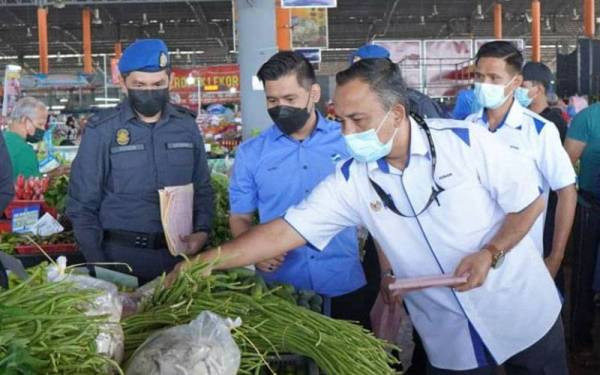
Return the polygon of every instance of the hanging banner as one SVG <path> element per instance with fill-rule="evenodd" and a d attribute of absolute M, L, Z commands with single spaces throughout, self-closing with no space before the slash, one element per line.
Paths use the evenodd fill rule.
<path fill-rule="evenodd" d="M 239 65 L 235 64 L 229 65 L 224 65 L 187 69 L 173 68 L 174 79 L 171 84 L 171 102 L 188 108 L 194 111 L 198 111 L 198 99 L 201 98 L 202 105 L 220 103 L 240 103 L 240 72 Z"/>
<path fill-rule="evenodd" d="M 281 0 L 282 8 L 304 8 L 315 7 L 333 8 L 337 7 L 337 0 Z"/>
<path fill-rule="evenodd" d="M 328 10 L 325 8 L 298 8 L 291 11 L 292 22 L 292 48 L 328 48 Z"/>
<path fill-rule="evenodd" d="M 424 44 L 425 70 L 425 89 L 426 94 L 432 97 L 454 96 L 460 90 L 471 83 L 472 76 L 469 71 L 473 54 L 473 44 L 471 39 L 458 39 L 456 40 L 425 40 Z"/>
<path fill-rule="evenodd" d="M 21 90 L 21 67 L 16 65 L 7 65 L 5 69 L 5 74 L 3 96 L 2 112 L 2 116 L 5 117 L 11 112 L 20 96 Z"/>
<path fill-rule="evenodd" d="M 422 54 L 421 55 L 422 42 L 419 40 L 376 40 L 374 44 L 379 45 L 387 49 L 390 53 L 390 58 L 393 62 L 397 63 L 400 68 L 403 77 L 407 86 L 421 91 L 423 87 L 422 80 L 422 72 L 421 68 Z"/>

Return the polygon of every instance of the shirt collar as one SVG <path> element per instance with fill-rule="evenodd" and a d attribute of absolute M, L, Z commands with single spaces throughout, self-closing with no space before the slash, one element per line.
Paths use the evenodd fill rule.
<path fill-rule="evenodd" d="M 411 133 L 410 144 L 410 151 L 409 160 L 414 156 L 420 156 L 429 157 L 429 148 L 428 143 L 426 140 L 426 136 L 420 127 L 415 120 L 411 117 L 409 117 L 410 121 L 410 129 Z M 391 168 L 385 157 L 380 159 L 375 162 L 369 163 L 369 171 L 374 171 L 372 170 L 378 169 L 384 173 L 389 174 Z"/>
<path fill-rule="evenodd" d="M 328 126 L 328 122 L 322 115 L 318 110 L 315 110 L 317 117 L 317 124 L 313 132 L 309 137 L 308 140 L 312 137 L 315 132 L 316 131 L 327 132 L 331 129 Z M 273 123 L 272 127 L 274 132 L 274 139 L 277 140 L 282 137 L 286 136 L 279 128 L 276 124 Z"/>
<path fill-rule="evenodd" d="M 500 123 L 496 130 L 501 128 L 506 125 L 512 128 L 517 128 L 522 125 L 522 117 L 524 112 L 524 108 L 520 105 L 515 98 L 508 112 Z M 480 110 L 477 114 L 477 119 L 480 123 L 488 128 L 488 121 L 487 112 L 485 108 Z"/>

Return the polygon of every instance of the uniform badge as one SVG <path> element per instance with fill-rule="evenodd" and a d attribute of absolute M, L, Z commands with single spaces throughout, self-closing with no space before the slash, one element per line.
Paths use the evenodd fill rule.
<path fill-rule="evenodd" d="M 130 141 L 130 134 L 128 130 L 126 129 L 119 129 L 117 132 L 116 137 L 116 141 L 118 145 L 123 146 L 128 145 Z"/>
<path fill-rule="evenodd" d="M 162 52 L 161 53 L 159 59 L 159 64 L 160 68 L 164 68 L 167 66 L 168 62 L 168 57 L 166 53 Z"/>
<path fill-rule="evenodd" d="M 370 206 L 373 211 L 378 212 L 382 209 L 382 205 L 381 201 L 370 202 Z"/>

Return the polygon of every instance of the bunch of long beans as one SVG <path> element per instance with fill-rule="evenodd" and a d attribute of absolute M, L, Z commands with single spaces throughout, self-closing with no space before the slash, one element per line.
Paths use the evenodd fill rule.
<path fill-rule="evenodd" d="M 264 357 L 286 353 L 299 354 L 313 359 L 317 365 L 329 375 L 382 375 L 394 373 L 389 366 L 396 361 L 387 354 L 388 345 L 372 336 L 369 332 L 351 323 L 332 319 L 297 306 L 269 292 L 258 291 L 251 286 L 244 285 L 224 273 L 206 276 L 209 265 L 198 264 L 183 272 L 169 289 L 159 284 L 154 294 L 143 306 L 142 312 L 122 321 L 126 339 L 126 356 L 131 354 L 146 338 L 159 329 L 189 322 L 202 311 L 209 310 L 225 317 L 242 317 L 243 324 L 232 333 L 242 352 L 241 374 L 259 373 L 263 367 L 270 370 Z"/>
<path fill-rule="evenodd" d="M 107 318 L 102 316 L 89 316 L 85 313 L 98 295 L 96 291 L 76 289 L 70 282 L 44 282 L 45 268 L 38 268 L 27 281 L 18 283 L 12 288 L 7 290 L 0 290 L 0 374 L 89 374 L 118 372 L 122 373 L 117 364 L 108 358 L 97 354 L 95 341 L 101 326 L 107 322 Z"/>

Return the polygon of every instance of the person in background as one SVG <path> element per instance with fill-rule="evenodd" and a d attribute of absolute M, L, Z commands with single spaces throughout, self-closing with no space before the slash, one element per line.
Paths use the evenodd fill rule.
<path fill-rule="evenodd" d="M 4 141 L 4 137 L 0 137 L 0 216 L 3 216 L 1 214 L 8 205 L 12 200 L 14 195 L 14 185 L 13 180 L 12 165 L 9 154 L 7 150 L 6 145 Z"/>
<path fill-rule="evenodd" d="M 560 135 L 561 143 L 564 142 L 567 130 L 567 123 L 563 117 L 563 113 L 560 109 L 550 107 L 548 98 L 548 94 L 553 93 L 554 76 L 551 71 L 545 64 L 537 62 L 528 62 L 523 68 L 522 72 L 523 78 L 523 84 L 515 91 L 515 96 L 521 106 L 529 109 L 552 123 L 557 129 Z M 555 233 L 558 199 L 556 192 L 551 191 L 549 195 L 545 220 L 543 236 L 544 257 L 549 257 L 553 249 L 553 238 Z M 564 296 L 564 276 L 561 268 L 559 268 L 555 280 L 560 291 Z"/>
<path fill-rule="evenodd" d="M 567 133 L 565 148 L 574 166 L 579 162 L 578 195 L 578 201 L 573 240 L 575 250 L 572 259 L 571 299 L 570 332 L 570 339 L 571 349 L 579 356 L 581 361 L 588 361 L 592 359 L 594 343 L 598 338 L 593 336 L 593 329 L 595 309 L 593 300 L 594 296 L 593 283 L 595 274 L 600 275 L 600 270 L 595 266 L 599 263 L 598 256 L 600 241 L 600 104 L 596 103 L 579 112 L 572 121 Z"/>
<path fill-rule="evenodd" d="M 213 195 L 203 139 L 195 122 L 195 114 L 169 103 L 170 65 L 167 46 L 161 39 L 142 39 L 136 41 L 125 50 L 119 62 L 121 77 L 121 88 L 127 97 L 118 107 L 96 113 L 89 121 L 77 155 L 72 165 L 66 214 L 73 224 L 75 236 L 80 248 L 88 263 L 107 262 L 127 263 L 140 284 L 150 281 L 173 267 L 179 259 L 168 251 L 162 224 L 158 190 L 165 187 L 194 184 L 193 211 L 193 233 L 183 239 L 189 247 L 189 253 L 195 253 L 203 247 L 207 239 L 213 214 Z M 119 271 L 128 272 L 126 268 L 118 266 Z"/>
<path fill-rule="evenodd" d="M 39 165 L 36 153 L 29 143 L 35 143 L 39 142 L 43 139 L 44 131 L 47 120 L 48 112 L 45 104 L 32 97 L 26 97 L 18 100 L 10 115 L 8 121 L 8 130 L 4 132 L 4 138 L 12 166 L 13 181 L 21 174 L 26 178 L 40 176 Z"/>
<path fill-rule="evenodd" d="M 310 62 L 297 52 L 280 52 L 271 57 L 260 69 L 257 76 L 264 83 L 268 112 L 274 124 L 258 136 L 241 144 L 237 150 L 229 189 L 231 210 L 230 223 L 232 233 L 236 238 L 251 229 L 256 211 L 262 224 L 282 216 L 288 208 L 299 203 L 324 179 L 335 171 L 336 162 L 349 156 L 342 137 L 339 123 L 327 120 L 315 109 L 322 93 Z M 327 297 L 325 310 L 336 318 L 357 321 L 369 328 L 369 312 L 371 307 L 364 289 L 365 279 L 359 258 L 357 232 L 355 228 L 348 228 L 333 239 L 327 248 L 329 252 L 320 252 L 309 244 L 294 249 L 283 255 L 257 263 L 256 268 L 268 283 L 278 282 L 290 284 L 299 289 L 312 290 Z"/>
<path fill-rule="evenodd" d="M 472 88 L 460 90 L 456 98 L 456 103 L 452 112 L 452 118 L 459 120 L 465 120 L 468 116 L 481 110 L 481 107 L 475 97 L 474 91 Z"/>
<path fill-rule="evenodd" d="M 564 142 L 567 129 L 567 124 L 563 117 L 560 109 L 550 107 L 548 97 L 553 91 L 554 78 L 552 72 L 545 64 L 537 62 L 529 62 L 522 68 L 523 82 L 521 87 L 516 89 L 515 96 L 522 106 L 531 110 L 554 124 L 559 132 L 561 141 Z"/>
<path fill-rule="evenodd" d="M 573 95 L 575 96 L 570 97 L 568 103 L 566 111 L 571 121 L 573 120 L 577 114 L 583 110 L 588 107 L 588 103 L 587 96 Z"/>
<path fill-rule="evenodd" d="M 551 251 L 544 257 L 544 235 L 545 213 L 538 218 L 529 235 L 534 241 L 552 277 L 556 277 L 561 266 L 574 217 L 577 197 L 575 186 L 576 175 L 561 142 L 559 132 L 554 124 L 537 114 L 523 107 L 515 97 L 515 91 L 522 85 L 523 79 L 522 73 L 523 59 L 521 52 L 511 43 L 506 41 L 495 41 L 484 44 L 479 50 L 476 56 L 475 81 L 475 93 L 478 101 L 484 108 L 477 113 L 470 116 L 467 120 L 486 129 L 506 145 L 511 149 L 525 156 L 535 164 L 537 170 L 538 186 L 546 201 L 550 190 L 556 191 L 558 198 L 556 213 L 553 218 L 555 225 Z"/>

